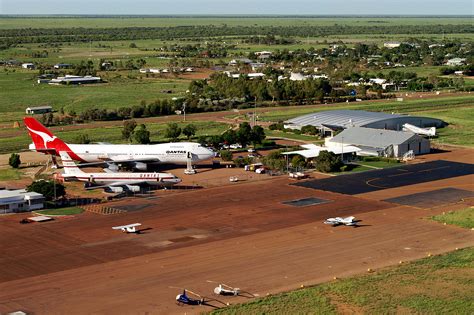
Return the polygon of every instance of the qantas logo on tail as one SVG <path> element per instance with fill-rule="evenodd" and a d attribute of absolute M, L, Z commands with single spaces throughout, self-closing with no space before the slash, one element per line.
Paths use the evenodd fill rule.
<path fill-rule="evenodd" d="M 53 142 L 58 137 L 54 136 L 51 137 L 51 136 L 43 132 L 32 129 L 31 128 L 27 126 L 27 129 L 31 132 L 39 136 L 43 139 L 44 147 L 47 148 L 48 148 L 47 145 L 48 142 Z"/>

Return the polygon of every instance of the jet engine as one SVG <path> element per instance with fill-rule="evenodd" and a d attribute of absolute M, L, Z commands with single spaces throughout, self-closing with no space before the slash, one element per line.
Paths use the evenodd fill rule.
<path fill-rule="evenodd" d="M 123 192 L 123 188 L 122 187 L 118 187 L 110 186 L 109 188 L 108 186 L 106 190 L 109 191 L 113 193 L 121 193 Z"/>
<path fill-rule="evenodd" d="M 147 164 L 142 162 L 135 162 L 133 166 L 136 170 L 142 171 L 146 171 L 147 169 Z"/>
<path fill-rule="evenodd" d="M 132 192 L 140 192 L 140 186 L 134 185 L 126 185 L 127 189 Z"/>

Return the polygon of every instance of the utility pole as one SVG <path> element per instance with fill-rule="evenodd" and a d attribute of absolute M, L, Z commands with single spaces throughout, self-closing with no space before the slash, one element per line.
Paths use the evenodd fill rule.
<path fill-rule="evenodd" d="M 254 118 L 253 126 L 254 128 L 257 124 L 256 111 L 257 101 L 257 97 L 255 97 L 254 100 L 254 111 L 253 120 Z"/>
<path fill-rule="evenodd" d="M 184 102 L 183 105 L 183 121 L 186 121 L 186 102 Z"/>
<path fill-rule="evenodd" d="M 343 142 L 344 138 L 342 136 L 341 147 L 341 162 L 343 162 L 344 161 L 343 156 L 344 152 L 343 151 Z"/>

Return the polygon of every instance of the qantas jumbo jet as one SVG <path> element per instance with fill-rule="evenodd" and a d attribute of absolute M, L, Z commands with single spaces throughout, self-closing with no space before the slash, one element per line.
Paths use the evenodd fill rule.
<path fill-rule="evenodd" d="M 135 169 L 146 171 L 148 163 L 163 163 L 186 164 L 190 158 L 193 163 L 209 159 L 214 157 L 214 152 L 198 143 L 186 142 L 167 143 L 150 145 L 126 144 L 68 144 L 52 134 L 48 129 L 35 119 L 31 117 L 25 117 L 24 120 L 26 126 L 33 141 L 29 146 L 30 150 L 58 156 L 61 151 L 68 153 L 73 160 L 89 163 L 96 163 L 101 162 L 131 164 Z"/>

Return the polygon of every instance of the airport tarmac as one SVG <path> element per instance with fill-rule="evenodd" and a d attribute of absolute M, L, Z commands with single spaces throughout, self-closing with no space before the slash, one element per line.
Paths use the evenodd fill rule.
<path fill-rule="evenodd" d="M 474 245 L 474 237 L 471 231 L 430 221 L 426 217 L 446 211 L 474 205 L 474 175 L 460 171 L 451 176 L 433 174 L 433 181 L 414 180 L 390 187 L 349 195 L 324 190 L 295 186 L 285 176 L 200 189 L 159 192 L 152 196 L 126 199 L 110 202 L 104 205 L 125 212 L 113 215 L 103 215 L 87 212 L 79 216 L 58 218 L 51 222 L 20 225 L 18 221 L 27 215 L 8 215 L 0 218 L 0 242 L 2 246 L 0 282 L 0 313 L 22 310 L 39 314 L 130 313 L 165 314 L 194 313 L 211 310 L 210 307 L 178 307 L 174 300 L 180 289 L 169 287 L 183 287 L 210 297 L 214 286 L 205 280 L 227 283 L 260 296 L 327 281 L 335 277 L 343 277 L 410 260 Z M 321 222 L 328 217 L 353 215 L 362 220 L 360 228 L 327 226 Z M 140 222 L 144 230 L 142 234 L 124 234 L 111 230 L 111 226 Z M 231 303 L 244 302 L 245 298 L 228 297 L 220 300 Z M 438 193 L 447 195 L 433 203 L 432 196 Z M 201 173 L 202 178 L 212 178 L 213 171 Z M 427 165 L 416 165 L 416 170 L 430 169 Z M 432 202 L 425 206 L 423 198 Z M 434 168 L 433 173 L 446 170 Z"/>

